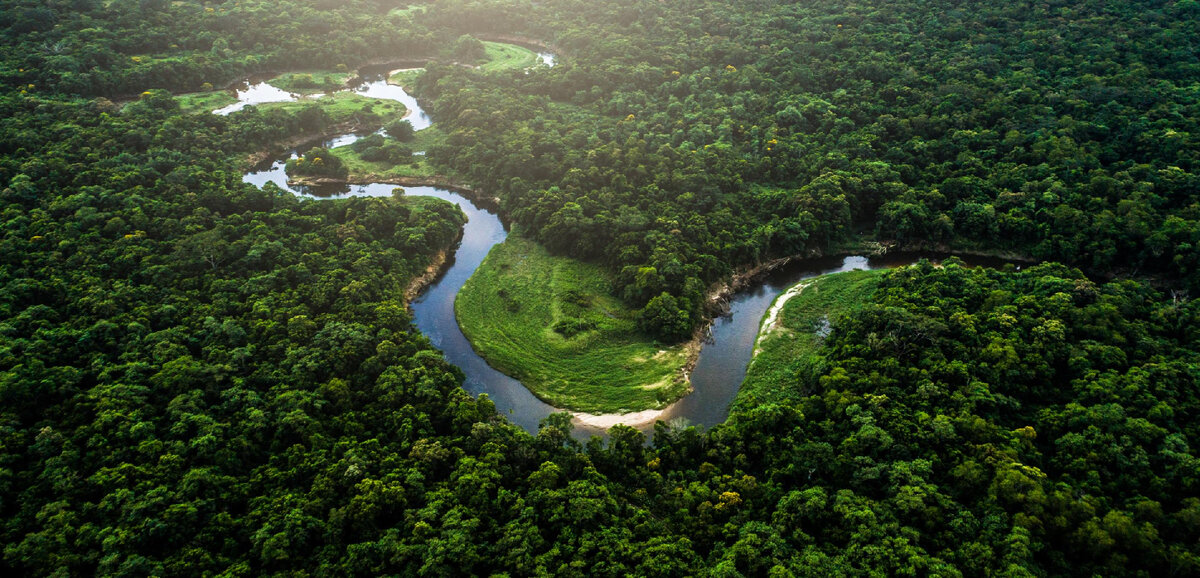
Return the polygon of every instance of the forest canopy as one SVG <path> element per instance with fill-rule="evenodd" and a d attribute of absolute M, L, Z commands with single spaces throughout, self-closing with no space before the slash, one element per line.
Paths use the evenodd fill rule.
<path fill-rule="evenodd" d="M 415 5 L 391 0 L 64 1 L 3 0 L 0 8 L 0 571 L 12 575 L 869 575 L 1200 575 L 1200 392 L 1198 155 L 1200 6 L 1197 2 L 999 1 L 965 7 L 949 0 L 845 3 L 693 0 L 444 0 Z M 461 387 L 463 376 L 414 327 L 402 295 L 437 252 L 453 248 L 465 218 L 451 203 L 415 198 L 313 200 L 241 181 L 249 158 L 342 123 L 318 106 L 253 107 L 229 116 L 212 115 L 178 95 L 218 91 L 253 74 L 332 70 L 403 61 L 429 63 L 413 88 L 443 135 L 426 153 L 435 170 L 498 198 L 505 215 L 548 251 L 601 266 L 646 330 L 677 339 L 704 322 L 710 286 L 771 258 L 837 252 L 865 243 L 1015 254 L 1051 263 L 1016 271 L 919 264 L 887 274 L 776 395 L 741 398 L 727 422 L 707 430 L 662 422 L 648 435 L 621 425 L 586 443 L 575 440 L 566 413 L 527 433 Z M 500 37 L 551 46 L 561 57 L 553 67 L 487 69 L 468 62 Z M 400 161 L 404 145 L 379 141 L 359 152 Z"/>

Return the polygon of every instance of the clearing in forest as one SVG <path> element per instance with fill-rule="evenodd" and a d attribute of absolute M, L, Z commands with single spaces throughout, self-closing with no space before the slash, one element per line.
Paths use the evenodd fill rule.
<path fill-rule="evenodd" d="M 455 305 L 459 325 L 476 350 L 490 365 L 522 381 L 534 394 L 556 407 L 591 413 L 622 413 L 664 407 L 686 393 L 689 385 L 679 377 L 688 356 L 683 346 L 662 346 L 636 328 L 636 312 L 611 294 L 611 283 L 600 267 L 567 258 L 552 256 L 534 242 L 514 235 L 495 247 L 459 293 Z"/>

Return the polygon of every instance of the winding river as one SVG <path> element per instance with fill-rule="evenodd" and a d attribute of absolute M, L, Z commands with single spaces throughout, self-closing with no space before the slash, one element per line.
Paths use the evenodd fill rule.
<path fill-rule="evenodd" d="M 501 414 L 532 433 L 543 419 L 558 410 L 535 397 L 522 383 L 490 367 L 474 350 L 461 331 L 455 318 L 454 298 L 493 246 L 505 240 L 508 233 L 497 214 L 457 193 L 434 187 L 404 187 L 407 195 L 433 196 L 458 205 L 468 217 L 462 240 L 441 276 L 411 304 L 416 326 L 441 350 L 449 362 L 461 368 L 467 376 L 462 386 L 473 395 L 487 393 Z M 853 256 L 795 261 L 770 273 L 755 287 L 732 296 L 729 313 L 715 320 L 690 379 L 695 390 L 665 410 L 659 418 L 672 424 L 710 427 L 724 421 L 743 380 L 763 316 L 777 295 L 796 283 L 819 275 L 856 269 L 879 269 L 909 264 L 920 258 L 940 259 L 944 255 L 922 254 L 895 254 L 880 258 Z M 287 155 L 244 175 L 243 180 L 261 187 L 269 181 L 301 197 L 324 199 L 354 196 L 390 196 L 397 184 L 377 183 L 321 189 L 288 186 L 283 164 L 298 153 L 294 150 Z M 364 82 L 351 89 L 374 97 L 401 101 L 410 110 L 415 130 L 427 128 L 431 121 L 416 101 L 400 87 L 386 83 L 386 69 L 374 74 L 363 74 Z M 252 87 L 238 93 L 240 105 L 267 102 L 261 98 L 286 98 L 278 93 Z M 364 135 L 346 134 L 323 141 L 325 147 L 348 145 Z M 605 432 L 576 420 L 575 438 L 585 438 Z M 970 264 L 999 265 L 999 260 L 963 259 Z M 642 424 L 639 429 L 652 432 L 653 424 Z"/>

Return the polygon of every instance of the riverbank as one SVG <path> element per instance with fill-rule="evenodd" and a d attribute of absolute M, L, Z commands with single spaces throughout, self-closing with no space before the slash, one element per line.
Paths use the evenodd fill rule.
<path fill-rule="evenodd" d="M 377 130 L 382 127 L 382 123 L 366 123 L 359 121 L 353 120 L 332 125 L 319 132 L 313 131 L 302 133 L 285 138 L 266 149 L 251 153 L 246 157 L 242 170 L 250 170 L 262 164 L 286 154 L 290 150 L 296 149 L 311 144 L 316 144 L 333 137 L 342 134 L 364 132 Z"/>
<path fill-rule="evenodd" d="M 712 324 L 716 318 L 729 312 L 730 302 L 734 295 L 759 282 L 762 278 L 783 267 L 796 261 L 820 258 L 825 256 L 821 250 L 815 249 L 805 253 L 769 260 L 733 274 L 728 280 L 711 285 L 705 299 L 705 321 L 696 328 L 688 341 L 684 342 L 683 346 L 688 353 L 687 361 L 680 370 L 680 377 L 689 382 L 705 343 L 710 339 Z M 876 255 L 885 253 L 887 249 L 873 242 L 864 242 L 853 246 L 847 245 L 840 248 L 833 256 L 855 254 Z"/>
<path fill-rule="evenodd" d="M 418 296 L 439 277 L 444 273 L 449 261 L 450 251 L 446 249 L 441 249 L 434 254 L 424 273 L 412 280 L 404 292 L 404 302 L 406 305 Z M 460 234 L 457 240 L 452 245 L 457 244 L 463 236 Z"/>
<path fill-rule="evenodd" d="M 754 349 L 752 356 L 755 357 L 761 352 L 761 344 L 774 330 L 780 323 L 780 315 L 783 309 L 791 299 L 799 295 L 802 291 L 814 282 L 803 282 L 795 285 L 788 289 L 777 297 L 768 310 L 760 326 Z"/>
<path fill-rule="evenodd" d="M 731 416 L 741 408 L 751 408 L 762 404 L 792 401 L 808 393 L 804 388 L 807 380 L 819 372 L 819 351 L 827 334 L 841 317 L 855 310 L 868 300 L 888 269 L 839 272 L 816 277 L 791 286 L 776 297 L 760 322 L 752 356 L 740 388 L 732 403 Z"/>
<path fill-rule="evenodd" d="M 578 424 L 588 427 L 606 430 L 616 425 L 623 425 L 638 428 L 654 424 L 664 413 L 666 409 L 652 409 L 633 413 L 591 414 L 579 412 L 570 412 L 574 419 Z"/>

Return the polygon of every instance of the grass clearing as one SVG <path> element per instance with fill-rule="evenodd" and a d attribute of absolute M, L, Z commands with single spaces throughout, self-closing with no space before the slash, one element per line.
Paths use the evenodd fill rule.
<path fill-rule="evenodd" d="M 800 282 L 806 287 L 786 302 L 774 328 L 762 328 L 760 351 L 751 362 L 730 414 L 768 403 L 784 403 L 797 401 L 804 394 L 797 386 L 800 381 L 817 373 L 821 362 L 818 352 L 829 329 L 843 316 L 869 299 L 887 269 L 869 271 L 851 271 L 831 274 Z"/>
<path fill-rule="evenodd" d="M 407 112 L 407 108 L 400 102 L 369 97 L 353 92 L 339 92 L 334 94 L 322 96 L 318 98 L 307 98 L 289 102 L 264 103 L 256 106 L 261 110 L 279 109 L 294 112 L 315 105 L 322 107 L 334 122 L 343 122 L 351 120 L 357 115 L 366 112 L 380 115 L 384 122 L 401 117 Z"/>
<path fill-rule="evenodd" d="M 405 16 L 410 17 L 419 13 L 422 13 L 426 11 L 426 6 L 419 4 L 415 4 L 400 8 L 394 8 L 388 12 L 388 17 L 399 16 Z"/>
<path fill-rule="evenodd" d="M 279 89 L 298 94 L 319 94 L 342 89 L 350 76 L 349 72 L 314 71 L 287 72 L 267 81 L 267 83 Z"/>
<path fill-rule="evenodd" d="M 538 61 L 538 55 L 532 50 L 515 45 L 488 41 L 484 41 L 487 62 L 477 67 L 481 70 L 489 72 L 514 69 L 521 70 L 536 65 Z"/>
<path fill-rule="evenodd" d="M 567 258 L 551 256 L 539 244 L 514 235 L 492 249 L 488 257 L 460 291 L 454 304 L 459 324 L 477 352 L 494 367 L 522 381 L 535 395 L 556 407 L 592 413 L 621 413 L 664 407 L 687 392 L 688 384 L 674 378 L 686 362 L 687 353 L 682 346 L 664 347 L 637 330 L 634 311 L 611 294 L 611 283 L 599 267 Z"/>
<path fill-rule="evenodd" d="M 232 95 L 226 90 L 191 93 L 176 95 L 175 98 L 179 104 L 182 111 L 186 113 L 209 112 L 229 105 L 237 102 L 237 98 Z"/>

